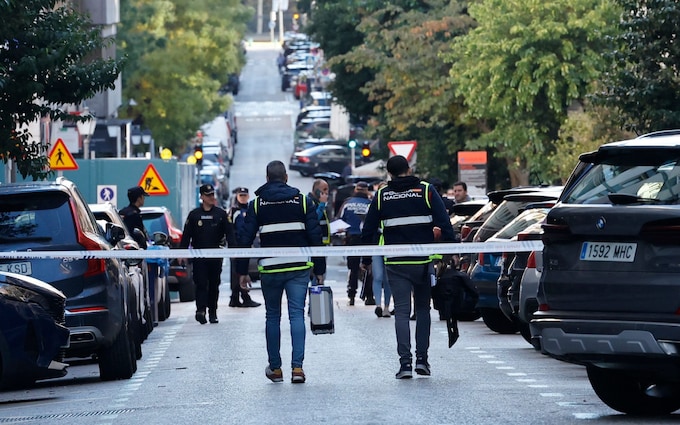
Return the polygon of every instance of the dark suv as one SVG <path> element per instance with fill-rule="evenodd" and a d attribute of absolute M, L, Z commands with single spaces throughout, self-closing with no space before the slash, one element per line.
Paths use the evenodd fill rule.
<path fill-rule="evenodd" d="M 557 359 L 586 366 L 591 385 L 601 400 L 615 410 L 636 415 L 654 415 L 670 413 L 680 408 L 680 249 L 680 131 L 652 133 L 635 139 L 603 145 L 597 151 L 583 154 L 556 205 L 549 213 L 543 228 L 543 268 L 537 296 L 539 307 L 531 322 L 532 335 L 544 353 Z"/>
<path fill-rule="evenodd" d="M 70 329 L 70 345 L 66 352 L 66 357 L 97 357 L 101 380 L 129 379 L 137 369 L 136 340 L 132 314 L 135 310 L 135 294 L 127 275 L 125 264 L 117 259 L 45 259 L 0 260 L 0 269 L 34 277 L 52 285 L 67 296 L 65 325 Z M 110 223 L 105 232 L 97 223 L 91 211 L 73 182 L 60 177 L 54 182 L 41 182 L 6 184 L 0 185 L 0 248 L 4 251 L 94 251 L 109 250 L 125 235 L 122 228 Z"/>

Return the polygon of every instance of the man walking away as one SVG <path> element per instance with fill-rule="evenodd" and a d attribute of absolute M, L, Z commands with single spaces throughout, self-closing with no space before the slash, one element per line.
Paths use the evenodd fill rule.
<path fill-rule="evenodd" d="M 285 290 L 287 300 L 292 346 L 291 366 L 292 370 L 291 383 L 304 383 L 306 379 L 303 369 L 306 332 L 304 318 L 304 310 L 311 267 L 318 284 L 323 285 L 326 262 L 324 257 L 312 258 L 301 256 L 299 257 L 277 257 L 260 259 L 261 287 L 265 302 L 266 314 L 265 331 L 268 356 L 268 364 L 265 370 L 266 377 L 274 382 L 283 382 L 282 362 L 280 351 L 281 329 L 280 330 L 282 296 Z M 298 247 L 322 245 L 322 235 L 316 210 L 312 200 L 305 196 L 297 189 L 286 184 L 288 178 L 284 164 L 280 161 L 271 161 L 266 168 L 266 183 L 255 191 L 256 196 L 249 204 L 243 232 L 238 235 L 239 247 L 250 247 L 259 229 L 261 247 Z M 248 259 L 237 259 L 237 266 L 241 287 L 247 289 L 250 285 L 250 278 L 247 273 Z"/>
<path fill-rule="evenodd" d="M 217 206 L 214 187 L 210 184 L 203 184 L 199 190 L 200 194 L 201 206 L 191 211 L 185 221 L 182 238 L 180 242 L 180 248 L 187 249 L 190 245 L 194 248 L 199 249 L 218 248 L 226 244 L 230 247 L 234 247 L 236 243 L 233 226 L 224 210 Z M 201 324 L 206 324 L 206 307 L 208 310 L 210 323 L 218 323 L 217 312 L 219 293 L 220 277 L 222 270 L 222 258 L 194 258 L 193 277 L 196 289 L 196 310 L 195 319 Z M 186 263 L 186 259 L 181 259 L 180 263 Z"/>
<path fill-rule="evenodd" d="M 338 216 L 350 226 L 346 231 L 345 245 L 360 245 L 363 223 L 371 203 L 369 198 L 368 185 L 366 182 L 358 181 L 355 186 L 353 195 L 344 201 L 339 211 Z M 352 307 L 355 303 L 355 298 L 358 288 L 358 282 L 360 270 L 361 256 L 347 256 L 347 267 L 349 271 L 347 290 L 349 300 L 348 304 Z M 371 274 L 365 269 L 364 295 L 365 305 L 375 305 L 375 300 L 373 294 Z"/>
<path fill-rule="evenodd" d="M 454 232 L 440 195 L 431 185 L 411 175 L 411 169 L 405 157 L 398 155 L 387 160 L 387 170 L 392 179 L 387 186 L 380 189 L 372 201 L 364 223 L 362 234 L 362 243 L 371 244 L 377 239 L 382 228 L 382 244 L 433 244 L 437 238 L 440 242 L 455 242 Z M 428 362 L 428 355 L 431 319 L 430 314 L 431 282 L 434 272 L 431 256 L 407 256 L 385 256 L 386 271 L 395 306 L 395 328 L 400 367 L 396 375 L 397 379 L 412 378 L 412 360 L 409 316 L 411 308 L 411 294 L 413 293 L 416 315 L 416 353 L 415 371 L 420 375 L 430 375 L 430 366 Z"/>

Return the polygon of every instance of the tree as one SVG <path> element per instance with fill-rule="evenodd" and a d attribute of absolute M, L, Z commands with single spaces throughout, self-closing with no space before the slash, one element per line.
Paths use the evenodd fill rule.
<path fill-rule="evenodd" d="M 469 12 L 480 25 L 465 36 L 456 38 L 452 45 L 452 52 L 445 57 L 452 63 L 451 78 L 457 94 L 463 97 L 470 117 L 482 120 L 491 129 L 468 147 L 476 148 L 494 147 L 506 160 L 513 185 L 527 183 L 529 174 L 533 171 L 541 172 L 547 165 L 545 160 L 553 150 L 552 143 L 556 139 L 569 107 L 583 100 L 589 92 L 591 82 L 597 81 L 607 64 L 602 55 L 610 46 L 607 38 L 616 32 L 616 24 L 619 16 L 618 9 L 608 0 L 483 0 L 470 5 Z"/>
<path fill-rule="evenodd" d="M 62 110 L 61 106 L 67 104 L 78 104 L 103 90 L 113 88 L 123 61 L 109 60 L 90 60 L 89 55 L 108 45 L 112 40 L 102 38 L 98 28 L 93 27 L 89 19 L 57 0 L 6 0 L 0 2 L 0 16 L 4 17 L 0 30 L 0 156 L 5 165 L 9 161 L 15 162 L 19 173 L 25 178 L 30 175 L 34 180 L 42 180 L 50 175 L 46 153 L 49 141 L 32 142 L 27 126 L 43 117 L 49 117 L 54 120 L 75 120 L 72 116 Z"/>
<path fill-rule="evenodd" d="M 441 60 L 441 54 L 448 50 L 452 39 L 468 32 L 474 23 L 459 3 L 442 0 L 430 0 L 409 9 L 398 5 L 389 4 L 365 17 L 357 28 L 364 36 L 364 43 L 345 54 L 333 57 L 329 63 L 342 62 L 351 73 L 369 69 L 375 77 L 360 89 L 374 105 L 372 112 L 376 133 L 390 140 L 418 140 L 418 167 L 431 174 L 453 178 L 451 165 L 455 162 L 455 153 L 464 146 L 458 135 L 467 132 L 458 120 L 463 108 L 461 98 L 456 98 L 449 75 L 450 65 Z"/>
<path fill-rule="evenodd" d="M 597 100 L 620 112 L 620 126 L 639 134 L 661 130 L 680 128 L 680 48 L 677 37 L 680 32 L 680 4 L 674 0 L 635 1 L 631 0 L 615 0 L 623 9 L 621 26 L 622 31 L 615 40 L 617 48 L 612 50 L 611 55 L 613 66 L 603 77 L 604 87 L 609 88 L 600 93 Z"/>
<path fill-rule="evenodd" d="M 196 0 L 129 0 L 122 3 L 122 21 L 119 33 L 119 49 L 130 56 L 130 72 L 123 75 L 123 92 L 126 99 L 134 99 L 138 105 L 123 113 L 150 128 L 157 142 L 174 150 L 180 150 L 200 126 L 228 108 L 231 97 L 219 95 L 218 88 L 228 81 L 229 73 L 239 73 L 246 60 L 240 47 L 246 25 L 252 14 L 252 10 L 241 5 L 240 1 Z"/>

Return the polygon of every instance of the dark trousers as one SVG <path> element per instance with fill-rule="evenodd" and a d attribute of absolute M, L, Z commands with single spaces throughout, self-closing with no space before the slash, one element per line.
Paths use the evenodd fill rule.
<path fill-rule="evenodd" d="M 205 311 L 207 308 L 214 311 L 217 309 L 217 305 L 219 294 L 220 277 L 222 270 L 222 259 L 218 258 L 217 259 L 211 258 L 206 259 L 202 258 L 196 258 L 193 263 L 193 278 L 196 290 L 196 303 L 197 311 Z"/>
<path fill-rule="evenodd" d="M 430 300 L 431 294 L 430 273 L 433 269 L 427 264 L 423 265 L 387 265 L 386 270 L 395 308 L 395 328 L 397 343 L 397 351 L 401 364 L 412 363 L 410 326 L 411 300 L 413 294 L 414 305 L 416 316 L 415 343 L 416 347 L 415 353 L 417 357 L 427 359 L 429 346 L 431 320 L 430 315 Z"/>
<path fill-rule="evenodd" d="M 347 257 L 347 265 L 349 272 L 347 289 L 348 297 L 351 298 L 355 298 L 358 290 L 358 285 L 359 277 L 364 275 L 360 268 L 361 257 L 357 256 Z M 370 271 L 363 280 L 363 288 L 362 299 L 373 299 L 374 297 L 372 285 L 372 277 Z M 361 235 L 349 235 L 346 240 L 346 245 L 359 245 L 361 241 Z"/>

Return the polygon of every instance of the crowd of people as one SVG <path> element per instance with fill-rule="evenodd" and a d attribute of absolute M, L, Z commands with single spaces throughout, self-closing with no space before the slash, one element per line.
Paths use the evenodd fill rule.
<path fill-rule="evenodd" d="M 239 187 L 233 190 L 234 200 L 229 212 L 222 209 L 215 200 L 215 188 L 208 183 L 199 187 L 201 205 L 190 212 L 184 224 L 180 248 L 251 247 L 258 237 L 260 247 L 330 246 L 332 237 L 329 216 L 329 185 L 324 179 L 313 180 L 311 191 L 307 195 L 287 184 L 288 177 L 284 164 L 274 160 L 266 166 L 266 182 L 254 192 L 256 196 L 251 201 L 249 188 Z M 394 156 L 387 161 L 388 180 L 370 185 L 362 180 L 356 183 L 352 194 L 343 201 L 335 217 L 346 223 L 343 242 L 347 245 L 419 244 L 457 242 L 449 217 L 453 205 L 468 200 L 466 183 L 457 181 L 445 192 L 441 179 L 434 178 L 425 182 L 412 175 L 408 161 L 402 156 Z M 357 295 L 367 305 L 375 305 L 376 317 L 394 317 L 399 365 L 396 379 L 412 378 L 414 369 L 418 375 L 431 375 L 429 361 L 431 280 L 434 275 L 433 254 L 429 256 L 347 256 L 348 279 L 347 286 L 348 306 L 355 306 Z M 323 257 L 276 257 L 258 259 L 258 264 L 265 307 L 265 333 L 268 361 L 264 375 L 273 382 L 283 382 L 282 359 L 280 353 L 282 298 L 286 294 L 292 348 L 291 383 L 303 383 L 306 379 L 303 369 L 306 330 L 304 320 L 308 285 L 324 285 L 327 260 Z M 217 315 L 222 259 L 194 258 L 193 273 L 196 290 L 196 322 L 219 324 Z M 231 259 L 230 307 L 260 307 L 250 296 L 249 258 Z M 121 212 L 129 228 L 144 228 L 138 213 L 146 195 L 140 187 L 128 190 L 130 205 Z M 415 363 L 411 345 L 410 320 L 415 320 Z M 394 308 L 389 309 L 393 298 Z"/>

